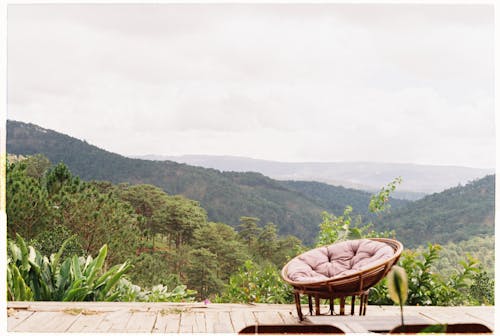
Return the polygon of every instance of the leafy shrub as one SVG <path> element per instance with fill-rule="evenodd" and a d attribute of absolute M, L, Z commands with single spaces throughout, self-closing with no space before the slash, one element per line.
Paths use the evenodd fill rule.
<path fill-rule="evenodd" d="M 290 286 L 283 282 L 276 267 L 270 263 L 266 263 L 263 265 L 258 265 L 248 259 L 237 273 L 233 274 L 229 279 L 229 283 L 226 287 L 222 295 L 216 297 L 215 302 L 221 302 L 244 303 L 269 303 L 284 304 L 293 302 L 293 294 Z"/>
<path fill-rule="evenodd" d="M 144 289 L 144 290 L 139 286 L 132 284 L 128 279 L 122 278 L 117 285 L 116 291 L 120 293 L 121 301 L 130 302 L 134 301 L 147 302 L 192 302 L 194 299 L 194 295 L 196 295 L 196 291 L 187 289 L 185 285 L 179 285 L 170 291 L 167 286 L 161 285 L 153 286 L 150 290 Z"/>
<path fill-rule="evenodd" d="M 494 280 L 491 279 L 486 271 L 480 270 L 481 271 L 474 275 L 472 279 L 473 281 L 468 291 L 470 299 L 477 303 L 475 304 L 484 305 L 494 305 L 495 302 L 494 297 L 495 297 L 494 292 L 495 285 L 494 284 Z"/>
<path fill-rule="evenodd" d="M 172 273 L 172 268 L 166 255 L 162 252 L 151 252 L 149 253 L 142 253 L 134 258 L 132 260 L 133 266 L 133 270 L 128 274 L 128 278 L 134 283 L 142 287 L 151 287 L 157 284 L 165 285 L 172 288 L 180 284 L 178 277 L 176 279 Z"/>
<path fill-rule="evenodd" d="M 350 217 L 353 210 L 351 206 L 346 206 L 342 216 L 336 216 L 327 212 L 322 212 L 322 222 L 320 225 L 320 231 L 317 240 L 316 246 L 322 246 L 349 239 L 356 239 L 374 237 L 389 237 L 395 235 L 394 231 L 377 232 L 372 229 L 373 223 L 369 222 L 362 226 L 362 219 L 359 215 L 354 218 Z M 398 177 L 384 187 L 376 194 L 371 197 L 369 205 L 369 211 L 374 214 L 380 215 L 381 213 L 389 211 L 390 205 L 388 204 L 390 193 L 396 189 L 396 185 L 401 183 L 402 179 Z"/>
<path fill-rule="evenodd" d="M 106 244 L 100 250 L 98 256 L 94 260 L 90 254 L 87 258 L 75 256 L 69 257 L 60 262 L 62 254 L 69 240 L 62 245 L 59 251 L 48 258 L 31 246 L 27 246 L 23 238 L 17 234 L 17 242 L 10 241 L 7 271 L 7 299 L 21 301 L 27 300 L 44 301 L 115 301 L 119 299 L 119 293 L 114 291 L 114 286 L 131 266 L 127 262 L 111 267 L 108 271 L 104 272 L 103 268 L 107 252 Z"/>
<path fill-rule="evenodd" d="M 480 269 L 477 260 L 468 255 L 466 260 L 459 261 L 460 267 L 454 270 L 453 274 L 446 278 L 439 274 L 432 271 L 434 265 L 438 259 L 441 246 L 429 244 L 426 251 L 420 252 L 408 250 L 404 251 L 401 257 L 400 263 L 407 273 L 409 289 L 407 303 L 409 305 L 439 305 L 443 306 L 456 305 L 493 304 L 493 291 L 494 285 L 485 272 L 479 273 Z M 389 297 L 387 289 L 387 283 L 385 279 L 371 289 L 369 300 L 371 304 L 376 304 L 383 305 L 392 303 Z"/>
<path fill-rule="evenodd" d="M 64 225 L 56 224 L 54 226 L 44 230 L 38 234 L 35 238 L 30 241 L 30 244 L 43 255 L 50 255 L 57 252 L 60 248 L 62 242 L 67 241 L 63 252 L 61 256 L 63 258 L 74 254 L 81 255 L 85 253 L 83 248 L 77 236 L 75 235 Z"/>

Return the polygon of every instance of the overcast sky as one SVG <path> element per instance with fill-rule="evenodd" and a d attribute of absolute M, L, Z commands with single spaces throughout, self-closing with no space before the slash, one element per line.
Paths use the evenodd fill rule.
<path fill-rule="evenodd" d="M 358 4 L 307 4 L 255 5 L 233 4 L 86 5 L 70 4 L 45 5 L 11 4 L 8 8 L 8 118 L 33 123 L 73 136 L 110 151 L 125 155 L 157 154 L 172 155 L 195 154 L 233 155 L 281 161 L 366 161 L 461 165 L 475 167 L 495 167 L 494 74 L 494 25 L 492 5 Z"/>

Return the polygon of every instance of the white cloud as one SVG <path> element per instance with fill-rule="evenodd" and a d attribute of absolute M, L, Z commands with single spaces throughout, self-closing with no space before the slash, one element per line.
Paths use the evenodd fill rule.
<path fill-rule="evenodd" d="M 296 5 L 115 5 L 34 5 L 9 6 L 8 27 L 9 118 L 32 122 L 84 139 L 101 147 L 124 154 L 190 154 L 199 153 L 245 155 L 259 158 L 301 161 L 367 160 L 494 166 L 493 51 L 493 6 L 449 5 L 344 5 L 340 4 Z"/>

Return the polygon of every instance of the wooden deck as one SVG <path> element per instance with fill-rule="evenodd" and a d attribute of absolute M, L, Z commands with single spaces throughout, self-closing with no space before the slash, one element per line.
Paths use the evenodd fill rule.
<path fill-rule="evenodd" d="M 236 333 L 245 327 L 251 325 L 284 324 L 300 324 L 294 305 L 248 304 L 156 303 L 128 303 L 82 302 L 67 303 L 57 302 L 7 302 L 7 332 L 53 332 L 134 333 Z M 384 333 L 400 324 L 399 306 L 368 306 L 367 316 L 307 316 L 303 324 L 326 324 L 335 325 L 347 333 L 362 333 L 373 332 Z M 405 323 L 482 323 L 494 331 L 494 307 L 412 307 L 405 307 Z M 322 311 L 328 311 L 325 306 Z"/>

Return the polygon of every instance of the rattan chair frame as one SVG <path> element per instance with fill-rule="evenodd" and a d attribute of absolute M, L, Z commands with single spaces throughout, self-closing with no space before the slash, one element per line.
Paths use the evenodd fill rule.
<path fill-rule="evenodd" d="M 312 316 L 312 298 L 316 299 L 315 305 L 316 315 L 320 315 L 320 299 L 330 299 L 330 311 L 333 315 L 333 302 L 335 298 L 340 298 L 340 315 L 344 315 L 345 311 L 345 301 L 346 297 L 352 297 L 351 310 L 351 315 L 354 315 L 354 306 L 356 297 L 360 297 L 360 315 L 365 315 L 368 298 L 369 289 L 375 285 L 385 277 L 392 267 L 399 259 L 403 250 L 403 244 L 394 239 L 384 238 L 367 238 L 367 239 L 388 244 L 394 251 L 394 255 L 378 264 L 371 267 L 349 275 L 340 277 L 333 277 L 326 280 L 313 282 L 299 282 L 291 280 L 287 274 L 288 266 L 293 259 L 284 266 L 281 273 L 282 278 L 293 287 L 295 302 L 299 319 L 303 321 L 303 316 L 300 299 L 300 295 L 308 295 L 309 311 Z M 300 255 L 294 258 L 300 257 Z"/>

